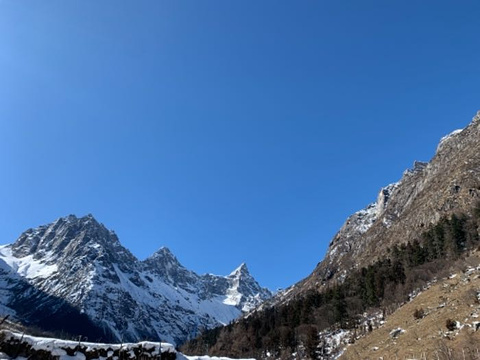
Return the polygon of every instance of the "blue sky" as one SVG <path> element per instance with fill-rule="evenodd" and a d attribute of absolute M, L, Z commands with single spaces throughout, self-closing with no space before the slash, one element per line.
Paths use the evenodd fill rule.
<path fill-rule="evenodd" d="M 479 108 L 480 3 L 476 1 L 251 1 L 52 1 L 2 0 L 0 10 L 0 243 L 12 243 L 22 231 L 70 214 L 80 216 L 90 213 L 118 234 L 122 243 L 142 260 L 162 246 L 168 246 L 185 266 L 201 273 L 227 274 L 244 261 L 261 284 L 274 289 L 288 286 L 308 275 L 323 257 L 331 238 L 350 214 L 374 201 L 381 187 L 398 180 L 414 160 L 430 160 L 441 136 L 466 125 Z"/>

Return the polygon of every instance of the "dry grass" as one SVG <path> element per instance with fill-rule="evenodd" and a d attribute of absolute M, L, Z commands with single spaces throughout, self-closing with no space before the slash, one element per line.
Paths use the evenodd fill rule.
<path fill-rule="evenodd" d="M 471 273 L 458 272 L 455 277 L 439 281 L 423 292 L 410 302 L 401 307 L 387 318 L 385 324 L 367 336 L 350 345 L 340 359 L 344 360 L 363 359 L 387 360 L 394 359 L 402 360 L 407 359 L 426 359 L 430 360 L 459 359 L 463 360 L 476 359 L 480 360 L 480 331 L 476 329 L 477 321 L 480 325 L 480 304 L 476 293 L 480 291 L 480 270 L 476 270 Z M 448 331 L 446 324 L 449 319 L 460 322 L 460 328 L 453 331 Z M 406 331 L 395 338 L 390 337 L 390 332 L 398 327 Z M 478 264 L 480 255 L 476 253 L 469 258 L 467 263 Z M 415 319 L 414 314 L 417 309 L 423 309 L 425 314 L 423 318 Z"/>

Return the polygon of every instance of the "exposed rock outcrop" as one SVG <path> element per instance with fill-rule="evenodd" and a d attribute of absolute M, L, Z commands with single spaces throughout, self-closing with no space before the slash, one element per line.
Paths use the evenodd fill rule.
<path fill-rule="evenodd" d="M 412 169 L 406 170 L 399 181 L 380 190 L 377 201 L 349 217 L 330 243 L 326 256 L 317 266 L 311 275 L 293 287 L 281 301 L 285 300 L 311 288 L 319 288 L 331 281 L 341 280 L 350 270 L 368 265 L 380 257 L 384 256 L 387 249 L 395 244 L 399 244 L 414 240 L 419 234 L 431 224 L 435 224 L 441 217 L 457 212 L 469 213 L 475 203 L 480 200 L 480 112 L 478 112 L 469 125 L 462 130 L 457 130 L 441 139 L 434 157 L 428 162 L 415 162 Z"/>

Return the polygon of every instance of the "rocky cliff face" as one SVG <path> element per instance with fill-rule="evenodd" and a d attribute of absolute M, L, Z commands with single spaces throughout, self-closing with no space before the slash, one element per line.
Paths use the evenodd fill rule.
<path fill-rule="evenodd" d="M 0 247 L 0 281 L 3 285 L 0 294 L 1 309 L 22 321 L 48 327 L 52 330 L 82 331 L 93 336 L 102 336 L 116 341 L 163 340 L 177 344 L 194 335 L 201 329 L 214 327 L 231 321 L 271 296 L 270 291 L 260 287 L 250 274 L 244 264 L 228 276 L 198 275 L 182 266 L 168 248 L 162 248 L 146 260 L 140 261 L 121 245 L 115 233 L 107 229 L 90 215 L 80 218 L 70 215 L 51 224 L 28 230 L 13 244 Z M 64 324 L 72 316 L 77 316 L 82 325 L 80 329 L 65 329 Z M 32 305 L 37 310 L 31 311 Z"/>
<path fill-rule="evenodd" d="M 380 190 L 376 201 L 349 217 L 331 242 L 324 260 L 319 263 L 311 275 L 293 287 L 283 299 L 287 298 L 311 288 L 319 288 L 330 281 L 342 280 L 350 270 L 367 265 L 379 257 L 384 256 L 388 247 L 413 240 L 431 224 L 435 223 L 443 216 L 459 211 L 468 213 L 476 202 L 480 201 L 480 111 L 468 126 L 462 130 L 457 130 L 441 139 L 434 157 L 427 163 L 415 162 L 412 169 L 405 171 L 399 182 L 387 186 Z"/>

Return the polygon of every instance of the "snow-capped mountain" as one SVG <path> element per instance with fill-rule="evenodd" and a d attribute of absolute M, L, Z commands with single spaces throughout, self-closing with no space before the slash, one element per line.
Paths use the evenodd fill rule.
<path fill-rule="evenodd" d="M 162 248 L 144 261 L 140 261 L 121 245 L 116 235 L 89 215 L 80 218 L 70 215 L 51 224 L 27 230 L 13 244 L 0 246 L 0 311 L 22 321 L 53 330 L 81 333 L 116 341 L 160 340 L 178 344 L 197 334 L 199 330 L 228 323 L 272 296 L 270 291 L 261 287 L 249 273 L 245 263 L 228 276 L 200 275 L 186 269 L 167 248 Z M 73 315 L 81 319 L 79 328 L 73 328 L 65 325 Z"/>

